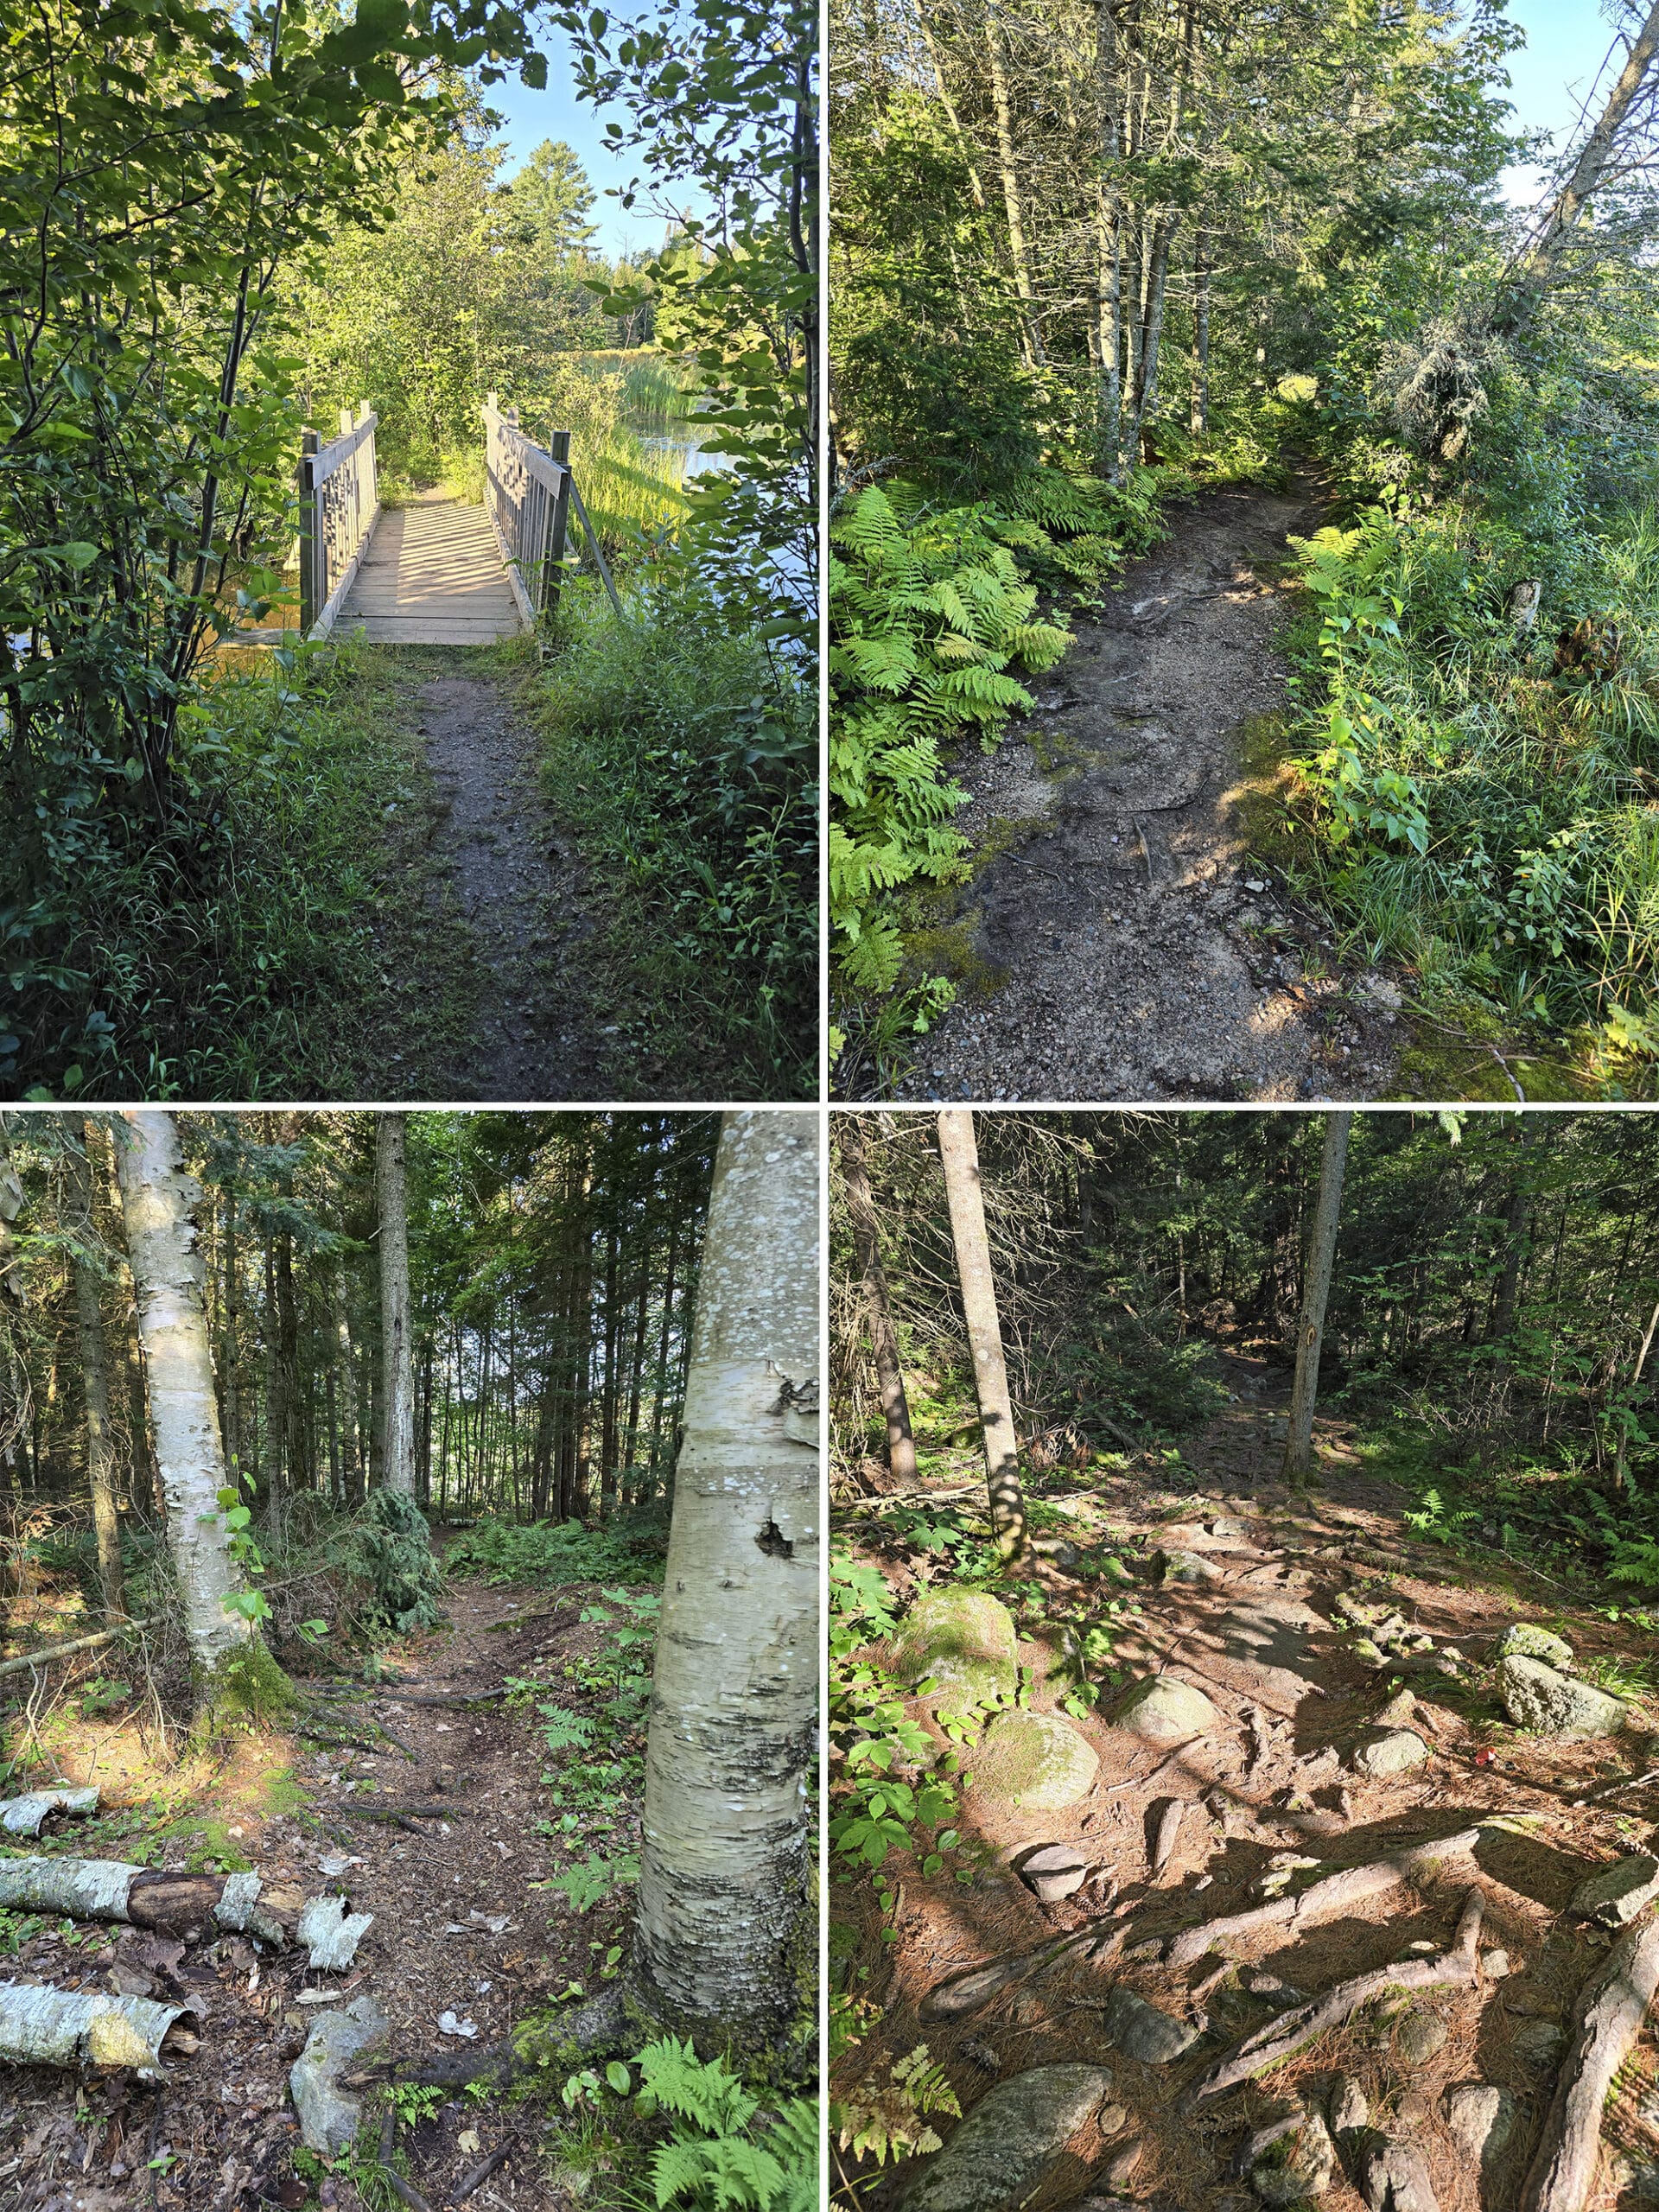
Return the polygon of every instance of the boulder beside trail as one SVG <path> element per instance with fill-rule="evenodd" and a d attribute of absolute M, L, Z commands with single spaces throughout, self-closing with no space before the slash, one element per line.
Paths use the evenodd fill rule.
<path fill-rule="evenodd" d="M 1536 1734 L 1563 1740 L 1577 1740 L 1614 1734 L 1625 1726 L 1630 1710 L 1622 1700 L 1587 1683 L 1566 1675 L 1539 1660 L 1518 1654 L 1502 1659 L 1497 1672 L 1498 1689 L 1505 1709 L 1513 1724 Z"/>
<path fill-rule="evenodd" d="M 1427 1759 L 1429 1749 L 1422 1738 L 1409 1729 L 1391 1730 L 1357 1746 L 1353 1755 L 1353 1765 L 1357 1772 L 1371 1778 L 1382 1778 L 1403 1772 Z"/>
<path fill-rule="evenodd" d="M 1133 1688 L 1113 1716 L 1113 1724 L 1156 1743 L 1173 1743 L 1208 1732 L 1217 1725 L 1217 1712 L 1207 1696 L 1194 1686 L 1166 1675 L 1147 1678 Z"/>
<path fill-rule="evenodd" d="M 999 1713 L 987 1726 L 971 1764 L 975 1789 L 1030 1813 L 1061 1810 L 1077 1802 L 1091 1788 L 1099 1765 L 1096 1752 L 1079 1732 L 1058 1716 L 1017 1709 Z"/>
<path fill-rule="evenodd" d="M 1112 2075 L 1104 2068 L 1077 2064 L 1058 2064 L 1033 2069 L 995 2086 L 965 2116 L 938 2153 L 916 2164 L 899 2198 L 906 2212 L 1010 2212 L 1031 2196 L 1068 2143 L 1106 2099 L 1112 2087 Z"/>
<path fill-rule="evenodd" d="M 1500 1660 L 1522 1656 L 1541 1662 L 1559 1671 L 1570 1671 L 1574 1661 L 1573 1649 L 1560 1637 L 1529 1624 L 1515 1623 L 1504 1631 L 1496 1648 L 1496 1656 Z"/>
<path fill-rule="evenodd" d="M 1017 1637 L 1012 1613 L 997 1599 L 982 1592 L 946 1587 L 928 1592 L 910 1608 L 892 1641 L 892 1664 L 900 1680 L 914 1687 L 930 1679 L 938 1688 L 928 1694 L 942 1704 L 996 1704 L 1012 1699 L 1018 1686 Z"/>

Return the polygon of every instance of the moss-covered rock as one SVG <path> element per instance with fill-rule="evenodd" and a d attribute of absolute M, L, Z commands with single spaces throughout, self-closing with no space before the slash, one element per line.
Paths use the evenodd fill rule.
<path fill-rule="evenodd" d="M 1029 1812 L 1059 1810 L 1080 1802 L 1092 1785 L 1099 1764 L 1095 1751 L 1077 1731 L 1057 1716 L 1016 1710 L 998 1715 L 988 1726 L 971 1763 L 976 1789 Z"/>
<path fill-rule="evenodd" d="M 1218 1716 L 1211 1700 L 1196 1687 L 1168 1675 L 1147 1678 L 1133 1688 L 1113 1715 L 1114 1725 L 1156 1743 L 1174 1743 L 1205 1734 L 1217 1725 Z"/>
<path fill-rule="evenodd" d="M 928 1592 L 910 1609 L 892 1642 L 893 1667 L 900 1680 L 914 1687 L 931 1680 L 937 1688 L 927 1694 L 946 1707 L 1001 1702 L 1012 1698 L 1017 1687 L 1016 1634 L 1012 1615 L 1000 1601 L 982 1592 L 947 1587 Z"/>
<path fill-rule="evenodd" d="M 1514 1623 L 1504 1632 L 1497 1647 L 1497 1656 L 1501 1660 L 1517 1656 L 1537 1660 L 1559 1671 L 1571 1671 L 1574 1658 L 1573 1649 L 1562 1637 L 1531 1624 Z"/>

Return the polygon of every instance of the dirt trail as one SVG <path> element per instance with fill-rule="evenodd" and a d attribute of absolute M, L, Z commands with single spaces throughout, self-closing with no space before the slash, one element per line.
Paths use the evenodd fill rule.
<path fill-rule="evenodd" d="M 34 1935 L 3 1967 L 17 1978 L 86 1989 L 118 1986 L 196 2005 L 201 2047 L 156 2088 L 120 2075 L 85 2083 L 47 2069 L 8 2069 L 0 2083 L 0 2212 L 249 2212 L 270 2204 L 365 2212 L 365 2199 L 343 2173 L 306 2190 L 292 2171 L 300 2134 L 288 2096 L 288 2074 L 321 2008 L 302 1997 L 317 1986 L 371 1995 L 391 2023 L 388 2054 L 402 2060 L 494 2043 L 575 1980 L 595 1986 L 595 1953 L 613 1942 L 631 1905 L 612 1897 L 581 1916 L 536 1888 L 556 1859 L 537 1830 L 550 1809 L 538 1781 L 548 1755 L 522 1713 L 403 1702 L 400 1691 L 480 1691 L 530 1669 L 537 1656 L 584 1648 L 595 1631 L 573 1624 L 590 1590 L 491 1588 L 458 1582 L 444 1601 L 452 1625 L 385 1655 L 399 1681 L 345 1703 L 328 1699 L 326 1727 L 369 1738 L 372 1716 L 385 1721 L 414 1756 L 382 1738 L 372 1752 L 248 1738 L 196 1807 L 268 1880 L 347 1893 L 352 1909 L 375 1916 L 349 1975 L 309 1974 L 302 1952 L 257 1955 L 243 1938 L 187 1944 L 86 1923 L 73 1944 L 55 1932 Z M 435 2209 L 481 2159 L 505 2145 L 510 2154 L 469 2202 L 512 2212 L 554 2212 L 569 2202 L 570 2177 L 557 2177 L 556 2133 L 543 2107 L 456 2094 L 398 2134 L 408 2176 Z M 58 1826 L 52 1848 L 122 1858 L 122 1815 Z M 353 1812 L 358 1804 L 440 1804 L 446 1811 L 404 1829 Z M 101 1767 L 111 1808 L 124 1801 L 114 1732 Z M 476 2029 L 475 2039 L 445 2036 L 437 2023 L 445 2012 Z"/>
<path fill-rule="evenodd" d="M 1274 568 L 1287 556 L 1286 538 L 1318 527 L 1319 486 L 1306 474 L 1287 492 L 1217 489 L 1174 511 L 1169 538 L 1127 570 L 1106 613 L 1076 623 L 1077 642 L 1059 667 L 1033 687 L 1038 705 L 989 757 L 964 747 L 952 766 L 972 797 L 956 821 L 985 859 L 921 958 L 960 978 L 957 1001 L 924 1043 L 897 1096 L 1049 1100 L 1364 1098 L 1385 1091 L 1401 1040 L 1392 1019 L 1399 998 L 1382 979 L 1307 973 L 1331 967 L 1327 947 L 1246 864 L 1247 725 L 1282 708 L 1286 668 L 1274 645 L 1287 612 Z"/>
<path fill-rule="evenodd" d="M 499 687 L 484 676 L 431 677 L 416 688 L 417 729 L 436 788 L 435 849 L 470 931 L 488 993 L 476 1006 L 474 1044 L 463 1060 L 440 1072 L 438 1095 L 453 1099 L 506 1102 L 577 1100 L 605 1096 L 589 997 L 567 958 L 592 930 L 582 897 L 582 870 L 576 846 L 554 823 L 537 790 L 534 735 Z"/>
<path fill-rule="evenodd" d="M 1277 2118 L 1328 2111 L 1343 2079 L 1357 2085 L 1375 2128 L 1421 2154 L 1440 2212 L 1496 2212 L 1514 2203 L 1542 2127 L 1573 2002 L 1612 1939 L 1567 1908 L 1580 1883 L 1641 1847 L 1658 1807 L 1648 1739 L 1556 1740 L 1509 1730 L 1491 1673 L 1497 1637 L 1518 1617 L 1566 1634 L 1580 1672 L 1645 1652 L 1590 1608 L 1518 1566 L 1474 1564 L 1403 1532 L 1403 1497 L 1363 1470 L 1339 1422 L 1321 1423 L 1322 1487 L 1295 1498 L 1276 1484 L 1289 1374 L 1244 1353 L 1221 1361 L 1234 1401 L 1168 1464 L 1150 1454 L 1123 1473 L 1055 1471 L 1033 1485 L 1069 1535 L 1041 1563 L 1047 1613 L 1022 1616 L 1019 1651 L 1035 1711 L 1058 1716 L 1064 1688 L 1043 1687 L 1063 1648 L 1055 1617 L 1109 1623 L 1119 1682 L 1098 1710 L 1069 1719 L 1099 1761 L 1093 1782 L 1064 1809 L 1037 1813 L 973 1786 L 960 1807 L 964 1853 L 929 1879 L 908 1853 L 888 1859 L 888 1913 L 865 1881 L 838 1885 L 831 1921 L 854 1923 L 864 1980 L 846 1983 L 874 2004 L 867 2039 L 836 2075 L 843 2097 L 925 2042 L 967 2113 L 1033 2069 L 1062 2063 L 1108 2068 L 1112 2085 L 1096 2116 L 1056 2141 L 1033 2212 L 1128 2198 L 1148 2212 L 1249 2212 L 1285 2182 L 1262 2139 Z M 1386 2001 L 1303 2044 L 1257 2081 L 1177 2109 L 1198 2081 L 1244 2036 L 1357 1974 L 1448 1948 L 1470 1885 L 1484 1898 L 1476 1979 Z M 1538 1816 L 1526 1829 L 1485 1831 L 1473 1853 L 1345 1909 L 1230 1936 L 1190 1962 L 1166 1958 L 1170 1936 L 1259 1905 L 1282 1885 L 1293 1891 L 1414 1841 L 1446 1838 L 1496 1814 Z M 1659 2106 L 1650 2044 L 1621 2078 L 1605 2120 L 1604 2206 L 1659 2194 Z M 1216 1722 L 1173 1750 L 1110 1723 L 1122 1686 L 1152 1674 L 1203 1692 Z M 949 1985 L 970 1971 L 1070 1935 L 1088 1939 L 964 2010 L 949 2011 Z M 899 1585 L 948 1580 L 947 1555 L 910 1551 L 863 1515 L 849 1530 Z M 1073 1897 L 1039 1904 L 1018 1870 L 1033 1847 L 1056 1843 L 1090 1871 Z M 1361 2212 L 1362 2139 L 1345 2133 L 1315 2195 L 1325 2212 Z M 1414 1732 L 1428 1753 L 1408 1769 L 1370 1772 L 1356 1752 L 1400 1730 Z M 1086 1554 L 1102 1541 L 1142 1561 L 1133 1590 L 1102 1578 Z M 1474 2107 L 1506 2114 L 1507 2136 L 1471 2151 Z M 1371 1665 L 1356 1646 L 1369 1619 L 1392 1662 Z M 882 2177 L 858 2202 L 891 2206 L 897 2185 Z M 1160 1549 L 1202 1563 L 1159 1579 Z M 1156 1872 L 1154 1849 L 1173 1819 L 1174 1848 Z"/>

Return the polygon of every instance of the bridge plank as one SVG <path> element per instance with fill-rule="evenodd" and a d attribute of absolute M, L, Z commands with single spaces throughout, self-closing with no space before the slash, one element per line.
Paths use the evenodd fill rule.
<path fill-rule="evenodd" d="M 340 613 L 338 626 L 382 644 L 480 644 L 520 633 L 522 626 L 485 509 L 431 498 L 383 512 L 361 566 Z"/>

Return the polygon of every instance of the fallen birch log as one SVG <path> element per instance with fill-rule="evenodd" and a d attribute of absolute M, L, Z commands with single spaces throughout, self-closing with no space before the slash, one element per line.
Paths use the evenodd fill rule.
<path fill-rule="evenodd" d="M 9 1834 L 37 1838 L 45 1818 L 54 1810 L 84 1817 L 96 1812 L 100 1797 L 97 1786 L 82 1788 L 54 1788 L 29 1792 L 0 1803 L 0 1829 Z"/>
<path fill-rule="evenodd" d="M 1471 1889 L 1465 1897 L 1452 1948 L 1438 1956 L 1396 1961 L 1349 1979 L 1321 1996 L 1281 2013 L 1234 2045 L 1188 2092 L 1180 2108 L 1190 2114 L 1205 2101 L 1281 2063 L 1319 2036 L 1346 2023 L 1370 2001 L 1389 1991 L 1476 1982 L 1478 1972 L 1477 1948 L 1484 1900 L 1479 1889 Z M 1548 2212 L 1563 2212 L 1552 2204 Z"/>
<path fill-rule="evenodd" d="M 73 1917 L 109 1920 L 175 1935 L 188 1935 L 212 1925 L 280 1946 L 296 1941 L 305 1945 L 316 1970 L 344 1970 L 373 1916 L 346 1915 L 345 1897 L 324 1894 L 307 1901 L 296 1888 L 265 1885 L 251 1872 L 219 1876 L 177 1872 L 105 1860 L 53 1856 L 0 1859 L 0 1908 L 69 1915 Z"/>
<path fill-rule="evenodd" d="M 156 1624 L 152 1619 L 124 1621 L 115 1628 L 29 1653 L 0 1662 L 0 1676 L 3 1676 L 90 1649 L 101 1647 Z"/>
<path fill-rule="evenodd" d="M 1295 1895 L 1274 1898 L 1257 1907 L 1213 1920 L 1177 1934 L 1171 1941 L 1165 1960 L 1171 1966 L 1191 1965 L 1222 1942 L 1277 1927 L 1298 1929 L 1307 1922 L 1362 1902 L 1428 1872 L 1442 1860 L 1469 1857 L 1484 1832 L 1478 1825 L 1436 1841 L 1409 1846 L 1359 1866 L 1338 1870 Z"/>
<path fill-rule="evenodd" d="M 186 2008 L 160 2004 L 141 1997 L 65 1992 L 49 1986 L 12 1982 L 0 1985 L 0 2063 L 76 2068 L 89 2065 L 136 2068 L 143 2076 L 162 2074 L 163 2056 L 187 2056 L 198 2047 L 196 2037 L 175 2026 Z"/>
<path fill-rule="evenodd" d="M 1580 1993 L 1573 2037 L 1560 2067 L 1541 2141 L 1522 2188 L 1519 2212 L 1581 2212 L 1594 2182 L 1605 2101 L 1614 2080 L 1638 2037 L 1659 1984 L 1659 1919 L 1634 1925 L 1621 1937 Z"/>

